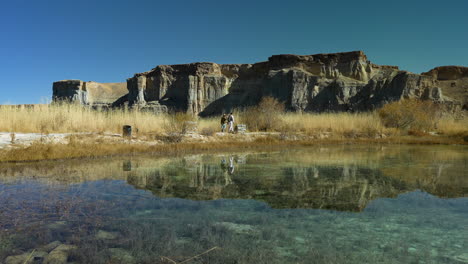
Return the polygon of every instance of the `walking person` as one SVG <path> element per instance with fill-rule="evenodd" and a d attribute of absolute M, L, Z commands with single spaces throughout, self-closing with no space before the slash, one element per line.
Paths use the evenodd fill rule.
<path fill-rule="evenodd" d="M 223 114 L 221 118 L 221 132 L 223 132 L 224 133 L 226 129 L 227 121 L 228 118 L 226 114 Z"/>
<path fill-rule="evenodd" d="M 229 129 L 228 132 L 233 133 L 234 133 L 234 117 L 232 112 L 231 112 L 228 117 L 228 121 L 227 119 L 229 125 Z"/>

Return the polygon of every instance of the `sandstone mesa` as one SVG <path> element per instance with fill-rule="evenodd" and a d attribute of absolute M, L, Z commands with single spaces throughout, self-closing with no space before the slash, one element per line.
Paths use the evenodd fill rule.
<path fill-rule="evenodd" d="M 316 112 L 327 111 L 365 111 L 375 109 L 389 102 L 410 98 L 430 100 L 448 105 L 452 108 L 468 109 L 468 67 L 458 66 L 441 66 L 421 74 L 417 74 L 401 70 L 396 66 L 377 65 L 370 62 L 362 51 L 309 55 L 273 55 L 267 61 L 251 64 L 220 64 L 204 62 L 176 65 L 160 65 L 149 71 L 136 74 L 122 83 L 108 83 L 86 82 L 78 80 L 64 80 L 53 83 L 53 101 L 70 101 L 97 108 L 119 107 L 128 106 L 159 113 L 170 111 L 181 111 L 206 116 L 215 115 L 235 109 L 257 104 L 265 96 L 272 96 L 285 103 L 287 110 Z"/>

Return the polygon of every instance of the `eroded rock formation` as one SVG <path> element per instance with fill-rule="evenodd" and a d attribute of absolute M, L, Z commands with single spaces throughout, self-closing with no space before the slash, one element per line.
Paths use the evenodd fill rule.
<path fill-rule="evenodd" d="M 128 94 L 126 98 L 119 89 L 120 100 L 113 101 L 113 105 L 121 105 L 127 101 L 130 106 L 152 109 L 157 112 L 163 112 L 168 110 L 183 111 L 206 116 L 257 104 L 265 96 L 273 96 L 284 102 L 290 111 L 361 111 L 370 110 L 389 102 L 407 98 L 417 98 L 449 103 L 466 107 L 468 100 L 468 67 L 454 66 L 438 67 L 426 73 L 416 74 L 400 70 L 395 66 L 382 66 L 371 63 L 362 51 L 341 53 L 309 55 L 274 55 L 265 62 L 250 64 L 219 64 L 206 62 L 176 65 L 161 65 L 147 72 L 136 74 L 127 80 Z M 104 91 L 102 97 L 97 91 L 95 96 L 90 96 L 89 89 L 78 89 L 85 83 L 78 81 L 63 81 L 54 84 L 54 98 L 65 98 L 87 104 L 93 104 L 109 93 Z"/>
<path fill-rule="evenodd" d="M 53 83 L 53 101 L 71 101 L 86 105 L 108 105 L 108 106 L 121 104 L 126 101 L 128 92 L 126 83 L 99 83 L 90 81 L 88 82 L 84 82 L 80 80 L 61 80 Z"/>
<path fill-rule="evenodd" d="M 428 72 L 422 73 L 422 75 L 430 76 L 437 80 L 437 85 L 443 92 L 445 96 L 455 99 L 461 103 L 464 109 L 468 109 L 468 67 L 452 66 L 443 66 L 441 67 L 437 67 L 433 69 Z"/>

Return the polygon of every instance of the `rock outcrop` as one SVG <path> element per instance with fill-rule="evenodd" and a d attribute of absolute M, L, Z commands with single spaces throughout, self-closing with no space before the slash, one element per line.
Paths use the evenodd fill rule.
<path fill-rule="evenodd" d="M 119 100 L 123 102 L 127 100 L 127 96 L 128 92 L 126 83 L 100 83 L 89 81 L 90 82 L 85 82 L 78 80 L 61 80 L 53 83 L 53 101 L 62 101 L 77 102 L 84 105 L 108 105 L 110 106 L 119 102 Z"/>
<path fill-rule="evenodd" d="M 120 100 L 113 101 L 113 105 L 121 105 L 126 102 L 131 106 L 158 112 L 164 112 L 170 110 L 187 112 L 207 116 L 257 104 L 265 96 L 272 96 L 285 103 L 288 110 L 295 111 L 362 111 L 374 109 L 386 103 L 406 98 L 417 98 L 449 103 L 466 107 L 468 100 L 467 96 L 468 84 L 468 67 L 454 66 L 438 67 L 426 73 L 416 74 L 400 70 L 395 66 L 384 66 L 372 64 L 362 51 L 340 53 L 309 55 L 274 55 L 266 61 L 253 64 L 219 64 L 208 62 L 174 65 L 161 65 L 147 72 L 136 74 L 127 80 L 128 95 L 123 94 L 122 89 L 117 93 L 106 91 L 100 94 L 96 86 L 93 96 L 87 83 L 76 81 L 63 81 L 54 83 L 54 98 L 64 98 L 87 104 L 94 104 L 109 94 L 120 94 Z M 111 101 L 111 97 L 107 97 L 106 103 Z"/>
<path fill-rule="evenodd" d="M 433 69 L 428 72 L 422 73 L 422 75 L 429 76 L 437 80 L 437 85 L 443 92 L 446 97 L 457 99 L 462 105 L 465 110 L 468 110 L 468 67 L 454 66 L 443 66 L 441 67 L 437 67 Z"/>

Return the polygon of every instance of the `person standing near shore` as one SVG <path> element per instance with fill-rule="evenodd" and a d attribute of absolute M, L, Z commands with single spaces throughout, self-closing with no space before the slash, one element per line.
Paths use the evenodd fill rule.
<path fill-rule="evenodd" d="M 228 117 L 228 121 L 227 119 L 229 126 L 229 131 L 227 132 L 234 133 L 234 117 L 232 112 L 231 112 Z"/>
<path fill-rule="evenodd" d="M 227 120 L 228 119 L 226 114 L 223 114 L 221 118 L 221 132 L 225 132 Z"/>

